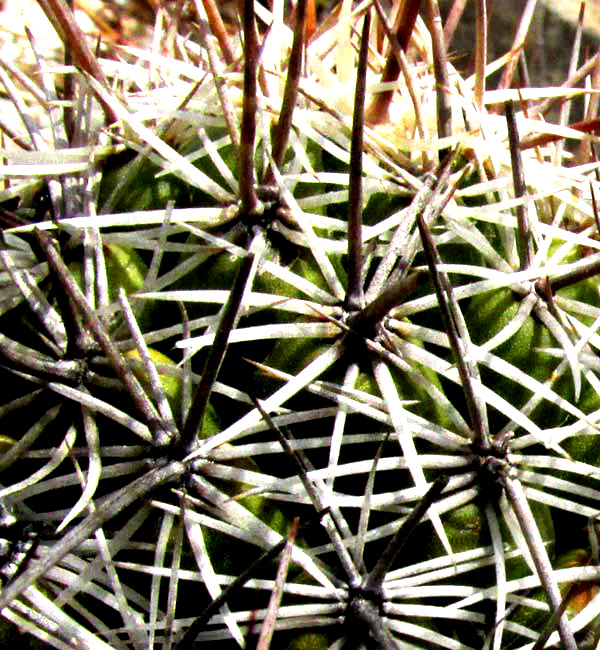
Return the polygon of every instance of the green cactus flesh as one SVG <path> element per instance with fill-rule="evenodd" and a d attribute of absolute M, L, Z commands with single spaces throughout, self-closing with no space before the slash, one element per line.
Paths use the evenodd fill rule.
<path fill-rule="evenodd" d="M 598 235 L 592 200 L 599 187 L 592 163 L 564 169 L 547 143 L 520 147 L 526 182 L 512 190 L 517 148 L 507 146 L 505 117 L 486 109 L 449 62 L 450 81 L 438 79 L 440 59 L 425 23 L 418 18 L 407 53 L 413 80 L 395 80 L 392 105 L 376 114 L 390 81 L 379 84 L 386 57 L 380 21 L 368 48 L 361 48 L 362 19 L 375 8 L 344 1 L 302 50 L 303 65 L 285 152 L 276 162 L 285 79 L 294 75 L 293 30 L 282 21 L 283 2 L 246 11 L 235 62 L 223 70 L 212 54 L 208 15 L 189 23 L 203 35 L 174 40 L 169 57 L 128 65 L 102 58 L 112 85 L 77 58 L 78 117 L 70 149 L 57 148 L 51 177 L 22 180 L 19 162 L 48 160 L 47 152 L 5 153 L 15 170 L 0 197 L 4 216 L 29 222 L 4 230 L 0 254 L 0 377 L 5 393 L 0 409 L 0 573 L 1 647 L 13 646 L 24 632 L 50 647 L 131 648 L 248 647 L 329 650 L 344 648 L 524 648 L 536 643 L 563 598 L 570 598 L 547 643 L 571 649 L 597 641 L 595 519 L 600 509 Z M 114 125 L 103 131 L 84 130 L 87 82 Z M 437 95 L 453 98 L 454 131 L 443 142 L 433 137 Z M 369 124 L 352 130 L 357 69 L 365 67 Z M 550 135 L 515 104 L 522 139 Z M 417 92 L 420 116 L 404 100 Z M 262 54 L 252 70 L 253 47 Z"/>

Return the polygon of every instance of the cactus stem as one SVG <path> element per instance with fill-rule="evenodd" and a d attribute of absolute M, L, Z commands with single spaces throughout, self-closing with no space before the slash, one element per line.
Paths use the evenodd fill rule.
<path fill-rule="evenodd" d="M 97 315 L 90 307 L 85 297 L 74 280 L 49 235 L 43 231 L 36 229 L 35 233 L 39 243 L 47 257 L 49 265 L 57 275 L 66 293 L 73 301 L 92 332 L 97 342 L 110 360 L 115 371 L 129 392 L 135 405 L 146 421 L 153 429 L 162 427 L 159 416 L 142 387 L 129 368 Z M 156 435 L 161 437 L 157 430 Z"/>
<path fill-rule="evenodd" d="M 444 183 L 450 170 L 450 166 L 446 164 L 440 173 L 428 173 L 425 177 L 422 185 L 413 198 L 404 218 L 397 228 L 388 247 L 375 272 L 367 290 L 365 298 L 368 304 L 380 295 L 394 268 L 400 263 L 407 269 L 410 261 L 406 259 L 405 243 L 409 230 L 414 224 L 417 214 L 421 213 L 431 200 L 433 194 L 439 183 Z"/>
<path fill-rule="evenodd" d="M 345 301 L 345 308 L 349 311 L 354 311 L 363 307 L 364 300 L 363 289 L 362 230 L 362 203 L 363 199 L 362 180 L 363 167 L 362 163 L 364 134 L 364 111 L 366 91 L 366 77 L 368 61 L 368 49 L 371 18 L 370 11 L 366 12 L 364 19 L 357 71 L 352 132 L 349 184 L 349 208 L 347 237 L 348 241 L 348 286 Z"/>
<path fill-rule="evenodd" d="M 214 45 L 207 36 L 206 29 L 201 20 L 198 32 L 202 45 L 206 50 L 210 69 L 212 74 L 219 99 L 223 110 L 223 114 L 234 150 L 239 153 L 240 143 L 240 135 L 234 109 L 227 93 L 227 85 L 221 71 L 221 63 L 218 58 Z M 209 1 L 214 2 L 214 0 Z"/>
<path fill-rule="evenodd" d="M 425 0 L 425 12 L 428 26 L 432 40 L 434 71 L 436 83 L 437 123 L 439 138 L 445 138 L 452 135 L 452 110 L 449 90 L 450 86 L 448 71 L 448 61 L 439 8 L 437 0 Z M 440 162 L 445 156 L 447 150 L 443 149 L 439 151 Z"/>
<path fill-rule="evenodd" d="M 523 198 L 526 194 L 526 188 L 520 146 L 518 130 L 516 122 L 513 104 L 512 102 L 505 102 L 505 111 L 508 128 L 510 150 L 514 189 L 516 198 Z M 527 214 L 526 206 L 521 202 L 516 209 L 517 213 L 518 231 L 519 235 L 518 240 L 518 246 L 520 262 L 520 270 L 525 270 L 531 267 L 533 253 L 531 232 Z"/>
<path fill-rule="evenodd" d="M 210 28 L 217 40 L 221 49 L 223 60 L 226 65 L 232 65 L 235 61 L 229 38 L 218 7 L 215 0 L 201 0 L 206 13 Z M 202 17 L 198 11 L 200 22 L 202 22 Z"/>
<path fill-rule="evenodd" d="M 261 628 L 261 632 L 257 643 L 256 650 L 269 650 L 273 634 L 276 624 L 278 611 L 283 595 L 291 557 L 293 545 L 296 539 L 299 527 L 299 518 L 296 517 L 292 523 L 288 535 L 285 546 L 281 554 L 275 582 L 275 587 L 271 595 L 267 612 Z"/>
<path fill-rule="evenodd" d="M 292 122 L 293 112 L 297 102 L 298 89 L 302 66 L 306 27 L 306 10 L 307 0 L 299 0 L 296 10 L 296 23 L 285 86 L 280 114 L 274 132 L 272 146 L 272 162 L 267 169 L 263 183 L 268 186 L 276 184 L 272 165 L 274 164 L 279 169 L 282 165 L 287 147 Z"/>
<path fill-rule="evenodd" d="M 417 525 L 440 496 L 448 484 L 449 478 L 445 475 L 439 475 L 433 482 L 431 486 L 420 501 L 403 522 L 392 538 L 375 566 L 363 582 L 362 589 L 367 592 L 381 593 L 383 582 L 393 563 Z"/>
<path fill-rule="evenodd" d="M 477 108 L 481 111 L 483 108 L 483 98 L 485 90 L 486 77 L 485 70 L 487 59 L 488 26 L 487 5 L 486 0 L 477 0 L 476 5 L 476 40 L 475 63 L 475 82 L 474 97 Z"/>
<path fill-rule="evenodd" d="M 123 288 L 120 288 L 118 298 L 129 330 L 144 364 L 145 370 L 150 380 L 150 387 L 157 405 L 160 416 L 165 425 L 164 429 L 156 432 L 163 437 L 154 441 L 155 446 L 166 446 L 175 438 L 177 429 L 164 387 L 156 367 L 150 356 L 149 350 Z"/>
<path fill-rule="evenodd" d="M 571 583 L 567 591 L 562 598 L 559 606 L 552 614 L 551 618 L 546 624 L 540 635 L 530 650 L 542 650 L 545 646 L 549 638 L 556 627 L 559 623 L 559 621 L 568 608 L 572 595 L 575 590 L 576 583 Z"/>
<path fill-rule="evenodd" d="M 407 48 L 421 7 L 422 0 L 406 0 L 402 5 L 396 21 L 393 40 L 404 52 Z M 372 125 L 381 124 L 389 121 L 389 108 L 393 95 L 393 91 L 384 91 L 375 96 L 366 113 L 366 122 Z M 400 72 L 400 66 L 397 60 L 393 45 L 381 78 L 382 83 L 396 81 Z"/>
<path fill-rule="evenodd" d="M 517 63 L 519 57 L 523 49 L 528 31 L 537 2 L 537 0 L 527 0 L 515 35 L 511 49 L 511 56 L 508 63 L 505 67 L 500 81 L 498 85 L 498 89 L 505 89 L 510 87 L 512 82 L 513 76 Z"/>
<path fill-rule="evenodd" d="M 242 212 L 251 219 L 259 210 L 259 203 L 256 193 L 255 185 L 254 150 L 256 130 L 257 100 L 257 79 L 259 60 L 259 49 L 254 7 L 254 0 L 244 0 L 243 5 L 244 51 L 244 83 L 240 151 L 240 168 L 239 191 Z"/>
<path fill-rule="evenodd" d="M 443 320 L 453 353 L 454 359 L 457 366 L 469 412 L 474 436 L 474 447 L 484 450 L 490 450 L 489 432 L 483 403 L 475 394 L 472 380 L 477 374 L 476 368 L 473 363 L 467 363 L 468 351 L 464 349 L 468 342 L 460 334 L 466 330 L 458 304 L 454 298 L 452 288 L 445 274 L 438 271 L 437 267 L 440 261 L 436 246 L 422 215 L 417 215 L 417 222 L 426 258 L 435 289 Z"/>
<path fill-rule="evenodd" d="M 278 556 L 288 543 L 288 539 L 283 539 L 255 560 L 226 587 L 217 598 L 213 599 L 207 607 L 202 613 L 187 629 L 177 644 L 177 650 L 190 650 L 196 646 L 195 642 L 198 635 L 212 617 L 228 600 L 237 591 L 249 580 L 259 567 L 269 562 Z"/>
<path fill-rule="evenodd" d="M 535 564 L 539 579 L 548 597 L 551 606 L 556 613 L 560 610 L 561 598 L 547 553 L 536 523 L 519 480 L 506 474 L 502 479 L 502 483 L 514 512 L 518 520 Z M 566 650 L 577 650 L 577 646 L 569 623 L 564 612 L 558 619 L 559 636 Z"/>
<path fill-rule="evenodd" d="M 185 445 L 189 445 L 196 441 L 202 424 L 212 389 L 227 349 L 229 335 L 238 320 L 240 307 L 254 261 L 254 255 L 250 254 L 242 259 L 232 288 L 224 308 L 222 317 L 220 322 L 204 368 L 200 382 L 197 387 L 182 432 L 182 441 Z"/>
<path fill-rule="evenodd" d="M 86 38 L 79 26 L 71 10 L 63 0 L 38 0 L 41 6 L 63 41 L 66 51 L 70 51 L 75 63 L 98 81 L 103 87 L 108 88 L 108 82 L 94 55 L 87 44 Z M 114 122 L 118 119 L 112 108 L 99 95 L 98 99 L 103 107 L 107 122 Z"/>
<path fill-rule="evenodd" d="M 594 277 L 600 273 L 600 254 L 596 254 L 584 260 L 564 273 L 550 278 L 548 277 L 537 281 L 535 285 L 537 293 L 546 299 L 547 293 L 545 287 L 547 284 L 551 293 L 554 294 L 560 289 L 571 286 L 586 279 Z"/>

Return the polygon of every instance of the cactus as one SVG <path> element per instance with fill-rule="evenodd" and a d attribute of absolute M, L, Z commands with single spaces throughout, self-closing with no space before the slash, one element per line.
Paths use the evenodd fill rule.
<path fill-rule="evenodd" d="M 558 127 L 532 118 L 544 99 L 574 100 L 583 90 L 532 88 L 486 92 L 482 67 L 470 84 L 448 62 L 438 28 L 437 2 L 406 0 L 392 26 L 373 4 L 343 2 L 315 25 L 309 21 L 314 5 L 301 0 L 290 17 L 278 1 L 271 11 L 249 0 L 241 4 L 242 40 L 226 34 L 211 3 L 199 4 L 194 38 L 174 38 L 178 54 L 148 61 L 153 74 L 141 80 L 147 52 L 130 50 L 131 64 L 95 57 L 62 1 L 40 2 L 73 54 L 70 113 L 56 108 L 58 78 L 40 61 L 40 94 L 46 97 L 53 141 L 46 143 L 28 120 L 34 151 L 7 151 L 9 185 L 0 195 L 7 219 L 1 247 L 0 348 L 4 394 L 0 500 L 1 610 L 10 644 L 15 627 L 53 648 L 188 648 L 204 642 L 220 647 L 343 648 L 523 648 L 546 642 L 573 650 L 589 635 L 599 611 L 593 596 L 575 616 L 566 609 L 568 586 L 600 579 L 595 564 L 552 565 L 554 556 L 595 543 L 593 521 L 599 509 L 598 428 L 598 256 L 595 165 L 584 145 L 593 121 Z M 564 138 L 583 140 L 576 166 L 560 148 Z M 19 111 L 26 110 L 9 74 L 2 77 Z"/>

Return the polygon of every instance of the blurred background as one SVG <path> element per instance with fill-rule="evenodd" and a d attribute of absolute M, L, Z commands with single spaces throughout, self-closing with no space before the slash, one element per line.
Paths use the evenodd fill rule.
<path fill-rule="evenodd" d="M 527 38 L 525 52 L 532 85 L 558 85 L 566 79 L 581 3 L 579 0 L 538 0 Z M 488 0 L 489 39 L 488 46 L 488 61 L 495 59 L 510 49 L 521 16 L 526 5 L 526 0 Z M 455 65 L 465 72 L 471 72 L 473 68 L 475 33 L 475 1 L 467 0 L 462 18 L 449 49 Z M 600 0 L 587 0 L 585 8 L 584 35 L 582 46 L 582 58 L 586 59 L 595 54 L 600 44 Z M 440 0 L 441 15 L 446 19 L 455 0 Z"/>
<path fill-rule="evenodd" d="M 155 24 L 160 24 L 163 34 L 175 27 L 180 34 L 193 33 L 193 22 L 197 20 L 196 0 L 75 0 L 74 5 L 78 22 L 85 32 L 101 38 L 103 56 L 110 55 L 111 47 L 119 45 L 151 48 Z M 562 83 L 566 77 L 580 4 L 579 0 L 538 0 L 526 42 L 526 58 L 532 86 L 556 85 Z M 35 63 L 24 27 L 29 26 L 43 52 L 60 52 L 60 42 L 35 0 L 0 0 L 0 56 L 2 60 L 26 65 Z M 488 62 L 510 49 L 522 13 L 527 4 L 526 0 L 487 0 L 490 28 Z M 473 69 L 475 34 L 475 0 L 439 0 L 443 19 L 447 17 L 452 5 L 460 1 L 465 7 L 449 49 L 453 64 L 464 74 L 470 74 Z M 600 39 L 600 0 L 586 0 L 585 34 L 580 62 L 596 53 Z M 237 0 L 221 0 L 217 4 L 234 30 Z M 334 0 L 317 0 L 322 20 L 335 4 Z M 488 87 L 495 86 L 492 78 Z"/>

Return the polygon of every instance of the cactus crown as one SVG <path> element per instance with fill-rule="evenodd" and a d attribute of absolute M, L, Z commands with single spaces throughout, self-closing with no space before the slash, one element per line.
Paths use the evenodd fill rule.
<path fill-rule="evenodd" d="M 474 79 L 464 79 L 447 60 L 436 1 L 404 1 L 384 15 L 378 2 L 347 2 L 313 24 L 314 3 L 300 0 L 290 16 L 279 1 L 269 10 L 250 1 L 241 3 L 241 40 L 227 32 L 212 2 L 197 3 L 191 32 L 168 31 L 162 55 L 122 46 L 119 59 L 94 55 L 64 2 L 39 2 L 73 55 L 72 67 L 53 70 L 38 50 L 38 81 L 26 88 L 46 109 L 47 132 L 30 119 L 12 67 L 1 78 L 29 133 L 29 144 L 14 131 L 0 202 L 7 224 L 0 251 L 3 450 L 0 495 L 1 613 L 7 621 L 55 648 L 187 648 L 204 641 L 242 647 L 337 648 L 519 648 L 561 643 L 570 650 L 595 641 L 598 480 L 598 218 L 595 204 L 596 170 L 588 135 L 594 121 L 559 127 L 541 120 L 551 103 L 584 96 L 584 89 L 509 88 L 516 58 L 505 57 L 503 89 L 487 92 L 483 53 Z M 581 141 L 576 156 L 561 148 L 565 138 Z M 567 563 L 555 558 L 580 547 Z"/>

